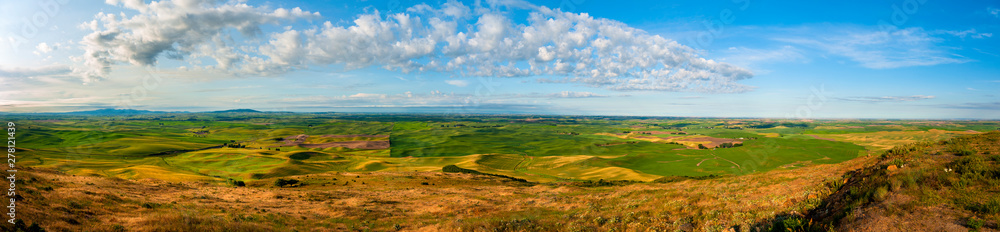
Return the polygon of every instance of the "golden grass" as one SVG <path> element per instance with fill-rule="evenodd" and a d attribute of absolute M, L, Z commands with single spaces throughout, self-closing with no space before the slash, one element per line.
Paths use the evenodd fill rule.
<path fill-rule="evenodd" d="M 864 146 L 870 150 L 887 150 L 897 146 L 918 142 L 931 141 L 938 141 L 948 139 L 960 135 L 982 133 L 973 131 L 948 131 L 932 129 L 927 131 L 884 131 L 868 133 L 831 134 L 815 135 L 825 138 L 830 138 L 839 141 L 849 142 Z"/>
<path fill-rule="evenodd" d="M 249 181 L 248 187 L 234 188 L 214 182 L 175 182 L 151 179 L 131 180 L 114 180 L 103 177 L 73 176 L 39 169 L 30 173 L 40 181 L 27 184 L 28 188 L 55 186 L 53 191 L 36 190 L 34 203 L 24 206 L 35 210 L 25 212 L 24 218 L 30 218 L 51 230 L 106 230 L 118 225 L 133 231 L 254 231 L 254 227 L 264 230 L 302 231 L 387 230 L 419 231 L 432 230 L 452 231 L 473 228 L 489 230 L 511 225 L 502 221 L 530 217 L 531 223 L 547 230 L 566 231 L 590 228 L 601 230 L 671 230 L 684 228 L 703 230 L 741 225 L 746 227 L 771 217 L 775 213 L 800 211 L 823 191 L 822 183 L 866 162 L 868 158 L 860 158 L 838 164 L 809 166 L 801 168 L 698 181 L 690 180 L 670 183 L 584 188 L 561 184 L 526 186 L 503 179 L 478 175 L 431 172 L 348 172 L 313 174 L 285 177 L 299 180 L 304 184 L 300 187 L 282 188 L 272 187 L 273 179 Z M 573 175 L 618 176 L 627 179 L 653 179 L 649 176 L 628 170 L 603 167 L 573 169 Z M 573 157 L 553 157 L 541 167 L 579 166 L 574 164 L 594 157 L 577 156 Z M 137 166 L 128 170 L 134 177 L 165 175 L 154 167 Z M 474 165 L 475 157 L 464 157 L 444 162 Z M 68 207 L 70 203 L 81 205 L 79 209 Z M 77 218 L 76 223 L 66 223 L 70 218 Z"/>

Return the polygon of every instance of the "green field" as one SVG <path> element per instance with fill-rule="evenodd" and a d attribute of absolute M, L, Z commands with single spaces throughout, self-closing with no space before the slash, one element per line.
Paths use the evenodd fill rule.
<path fill-rule="evenodd" d="M 510 116 L 488 115 L 466 116 L 442 115 L 305 113 L 164 113 L 151 115 L 117 116 L 8 115 L 19 127 L 19 146 L 34 154 L 32 158 L 20 161 L 30 166 L 51 167 L 73 174 L 173 180 L 206 180 L 223 181 L 229 178 L 247 180 L 317 173 L 352 171 L 437 171 L 448 165 L 542 182 L 596 180 L 635 180 L 648 181 L 665 176 L 739 175 L 776 169 L 792 169 L 812 165 L 839 163 L 869 154 L 870 150 L 923 140 L 937 140 L 999 128 L 996 122 L 970 121 L 948 121 L 944 122 L 836 120 L 806 122 L 757 119 L 717 119 L 583 116 Z M 698 149 L 698 144 L 709 144 L 709 138 L 743 145 L 730 148 Z"/>

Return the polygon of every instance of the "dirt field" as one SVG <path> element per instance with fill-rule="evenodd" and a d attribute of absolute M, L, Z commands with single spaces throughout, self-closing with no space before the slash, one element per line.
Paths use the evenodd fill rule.
<path fill-rule="evenodd" d="M 306 139 L 310 136 L 305 134 L 299 134 L 301 135 L 297 135 L 289 136 L 284 138 L 284 146 L 296 146 L 301 144 L 306 141 Z"/>
<path fill-rule="evenodd" d="M 674 141 L 683 142 L 690 142 L 702 144 L 706 147 L 710 148 L 714 148 L 724 143 L 742 144 L 742 140 L 732 139 L 721 138 L 707 137 L 695 137 L 691 138 L 685 138 L 677 139 Z"/>

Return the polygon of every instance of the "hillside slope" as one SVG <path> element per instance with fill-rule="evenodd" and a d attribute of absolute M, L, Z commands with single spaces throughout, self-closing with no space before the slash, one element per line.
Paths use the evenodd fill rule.
<path fill-rule="evenodd" d="M 875 164 L 845 174 L 843 183 L 831 183 L 829 187 L 837 190 L 824 199 L 820 206 L 809 211 L 800 230 L 875 231 L 964 231 L 968 230 L 997 231 L 1000 220 L 1000 130 L 986 133 L 960 137 L 933 143 L 919 143 L 894 148 L 884 153 Z"/>

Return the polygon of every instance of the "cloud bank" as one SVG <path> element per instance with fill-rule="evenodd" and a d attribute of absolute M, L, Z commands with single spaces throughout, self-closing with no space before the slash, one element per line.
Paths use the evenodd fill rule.
<path fill-rule="evenodd" d="M 206 0 L 166 1 L 108 0 L 113 4 L 137 11 L 135 15 L 100 13 L 90 22 L 81 26 L 94 31 L 81 41 L 86 51 L 80 58 L 89 69 L 83 73 L 87 80 L 98 80 L 107 76 L 113 64 L 153 65 L 162 57 L 184 60 L 196 67 L 222 70 L 239 75 L 273 75 L 314 66 L 333 66 L 354 69 L 373 67 L 402 72 L 442 72 L 458 77 L 512 77 L 545 76 L 541 82 L 573 83 L 615 90 L 691 91 L 710 92 L 743 92 L 753 89 L 736 81 L 752 78 L 753 74 L 744 68 L 703 58 L 694 49 L 612 20 L 593 17 L 585 13 L 571 13 L 518 1 L 487 1 L 485 5 L 467 6 L 453 0 L 436 7 L 425 4 L 416 5 L 401 13 L 385 14 L 376 10 L 358 16 L 348 25 L 342 26 L 327 22 L 303 30 L 287 27 L 258 41 L 233 39 L 233 30 L 251 39 L 261 33 L 261 27 L 319 18 L 321 14 L 298 9 L 271 9 L 238 3 Z M 527 19 L 513 19 L 514 15 L 523 11 L 527 11 Z M 213 60 L 215 65 L 201 64 L 202 57 Z"/>
<path fill-rule="evenodd" d="M 70 67 L 63 65 L 49 65 L 51 66 L 46 66 L 27 68 L 21 67 L 5 68 L 0 65 L 0 77 L 12 78 L 29 77 L 40 76 L 57 75 L 70 74 L 72 70 Z"/>

